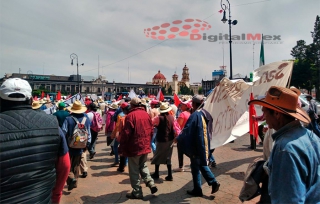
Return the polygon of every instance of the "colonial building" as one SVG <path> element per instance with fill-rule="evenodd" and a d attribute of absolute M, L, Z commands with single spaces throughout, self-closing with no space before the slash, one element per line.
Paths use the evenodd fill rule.
<path fill-rule="evenodd" d="M 27 80 L 31 86 L 33 90 L 44 89 L 49 91 L 53 93 L 59 91 L 66 94 L 76 94 L 79 90 L 77 75 L 64 76 L 48 75 L 25 74 L 21 73 L 14 73 L 10 74 L 6 74 L 0 81 L 1 85 L 6 79 L 11 78 L 21 78 Z M 132 88 L 137 94 L 141 89 L 148 94 L 157 94 L 159 89 L 159 85 L 145 84 L 138 84 L 115 82 L 108 82 L 104 77 L 100 76 L 96 79 L 91 79 L 91 81 L 87 81 L 83 80 L 88 78 L 86 77 L 82 78 L 80 74 L 79 77 L 80 92 L 83 94 L 94 94 L 101 95 L 103 92 L 108 93 L 129 92 Z"/>
<path fill-rule="evenodd" d="M 189 68 L 185 65 L 182 71 L 182 78 L 179 82 L 178 76 L 176 73 L 176 71 L 172 76 L 172 81 L 167 81 L 165 76 L 159 70 L 157 74 L 156 73 L 152 79 L 152 82 L 148 82 L 147 84 L 150 84 L 157 85 L 165 88 L 167 91 L 171 85 L 172 91 L 172 93 L 174 93 L 178 94 L 181 86 L 187 86 L 189 89 L 190 85 L 189 72 Z"/>

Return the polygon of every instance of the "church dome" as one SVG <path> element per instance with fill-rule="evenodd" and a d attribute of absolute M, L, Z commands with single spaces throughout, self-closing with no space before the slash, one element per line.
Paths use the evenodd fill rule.
<path fill-rule="evenodd" d="M 166 80 L 166 79 L 164 75 L 160 73 L 160 69 L 156 75 L 154 75 L 153 79 L 159 79 Z"/>

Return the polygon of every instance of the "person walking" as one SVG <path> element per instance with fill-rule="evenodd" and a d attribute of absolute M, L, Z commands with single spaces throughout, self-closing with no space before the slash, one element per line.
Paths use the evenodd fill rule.
<path fill-rule="evenodd" d="M 159 112 L 160 102 L 157 100 L 152 100 L 150 104 L 151 108 L 150 112 L 149 113 L 149 114 L 151 118 L 152 119 L 160 114 Z M 157 133 L 157 129 L 158 128 L 154 127 L 153 132 L 153 136 L 151 140 L 151 147 L 153 154 L 155 153 L 156 149 L 155 138 Z"/>
<path fill-rule="evenodd" d="M 67 141 L 70 141 L 70 138 L 72 138 L 76 125 L 85 129 L 88 138 L 87 139 L 86 146 L 84 149 L 80 148 L 74 148 L 70 146 L 70 142 L 68 142 L 70 159 L 71 167 L 67 181 L 68 189 L 69 191 L 73 189 L 73 188 L 77 188 L 80 169 L 81 156 L 84 150 L 85 152 L 89 147 L 91 142 L 90 121 L 90 120 L 85 112 L 87 109 L 80 101 L 76 100 L 71 106 L 66 109 L 71 112 L 70 116 L 66 117 L 66 118 L 63 124 L 62 129 L 65 133 L 66 135 Z"/>
<path fill-rule="evenodd" d="M 320 159 L 320 140 L 313 132 L 305 128 L 301 125 L 300 121 L 309 124 L 311 120 L 306 112 L 297 106 L 298 100 L 298 95 L 291 90 L 283 87 L 275 86 L 271 86 L 268 91 L 264 100 L 257 99 L 249 101 L 249 104 L 260 105 L 265 116 L 266 122 L 268 126 L 276 131 L 272 136 L 274 143 L 267 167 L 267 171 L 269 175 L 269 182 L 268 189 L 271 200 L 271 203 L 320 203 L 320 177 L 319 173 Z"/>
<path fill-rule="evenodd" d="M 190 116 L 183 130 L 180 134 L 176 139 L 181 148 L 183 153 L 190 158 L 191 164 L 190 163 L 193 182 L 193 190 L 188 190 L 187 193 L 193 196 L 199 197 L 203 196 L 201 185 L 201 180 L 200 171 L 203 176 L 207 182 L 209 186 L 213 186 L 212 187 L 211 195 L 212 194 L 218 191 L 220 187 L 220 183 L 218 182 L 208 166 L 207 160 L 209 159 L 210 144 L 211 134 L 210 129 L 210 125 L 212 128 L 212 118 L 210 114 L 206 110 L 202 109 L 198 110 L 204 99 L 200 100 L 201 96 L 198 95 L 193 97 L 192 102 L 193 112 Z"/>
<path fill-rule="evenodd" d="M 192 107 L 191 102 L 192 101 L 185 101 L 180 103 L 180 108 L 182 112 L 179 115 L 178 119 L 177 120 L 178 125 L 179 123 L 180 129 L 180 130 L 184 130 L 183 129 L 187 121 L 190 116 Z M 179 167 L 176 169 L 173 170 L 176 172 L 183 172 L 184 170 L 183 153 L 180 147 L 179 148 L 179 143 L 177 144 L 178 158 L 178 163 Z"/>
<path fill-rule="evenodd" d="M 115 113 L 118 108 L 118 105 L 114 103 L 112 103 L 109 107 L 108 111 L 106 113 L 106 120 L 105 125 L 106 123 L 105 130 L 105 134 L 107 137 L 107 144 L 108 146 L 111 145 L 111 149 L 110 156 L 113 156 L 114 154 L 113 144 L 112 146 L 111 144 L 113 140 L 112 138 L 111 140 L 111 136 L 113 129 L 114 131 L 115 124 L 115 120 L 112 119 Z"/>
<path fill-rule="evenodd" d="M 0 164 L 1 168 L 0 187 L 0 203 L 44 203 L 59 202 L 62 190 L 57 183 L 65 184 L 61 172 L 68 171 L 68 163 L 63 159 L 67 152 L 67 149 L 62 140 L 64 136 L 63 132 L 59 131 L 59 127 L 58 122 L 54 116 L 45 114 L 43 111 L 36 111 L 31 108 L 32 98 L 32 91 L 31 87 L 27 81 L 19 78 L 9 78 L 0 87 Z"/>
<path fill-rule="evenodd" d="M 153 132 L 153 128 L 151 118 L 141 105 L 141 100 L 138 98 L 133 98 L 130 103 L 131 108 L 128 114 L 125 119 L 124 129 L 120 133 L 120 142 L 119 151 L 123 156 L 128 157 L 130 182 L 132 187 L 132 192 L 127 194 L 126 197 L 132 199 L 143 199 L 143 194 L 142 189 L 140 185 L 140 175 L 146 186 L 150 188 L 152 194 L 156 193 L 158 190 L 153 180 L 150 175 L 148 167 L 146 163 L 147 159 L 147 155 L 151 152 L 150 143 L 152 136 Z"/>
<path fill-rule="evenodd" d="M 307 95 L 306 98 L 309 103 L 309 106 L 307 112 L 311 120 L 311 122 L 308 126 L 307 128 L 310 130 L 314 130 L 313 131 L 318 137 L 320 137 L 320 131 L 319 126 L 317 122 L 318 118 L 317 111 L 317 106 L 313 100 L 311 95 Z"/>
<path fill-rule="evenodd" d="M 168 174 L 165 178 L 166 181 L 171 181 L 173 180 L 172 173 L 172 162 L 171 164 L 172 152 L 173 148 L 172 147 L 174 136 L 174 127 L 173 129 L 174 118 L 173 116 L 169 114 L 169 111 L 173 109 L 167 104 L 169 103 L 161 103 L 161 105 L 159 109 L 160 115 L 153 118 L 152 121 L 153 125 L 158 129 L 156 137 L 156 142 L 157 140 L 156 147 L 157 145 L 156 150 L 153 158 L 151 164 L 155 164 L 155 173 L 150 176 L 154 179 L 159 179 L 159 170 L 160 164 L 166 164 L 167 166 Z"/>

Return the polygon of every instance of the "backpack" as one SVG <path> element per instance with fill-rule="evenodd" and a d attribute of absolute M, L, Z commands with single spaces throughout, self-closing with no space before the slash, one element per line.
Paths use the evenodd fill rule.
<path fill-rule="evenodd" d="M 92 112 L 93 114 L 93 119 L 91 123 L 91 129 L 96 132 L 100 132 L 103 128 L 102 126 L 103 122 L 102 118 L 100 114 L 96 112 Z"/>
<path fill-rule="evenodd" d="M 74 120 L 76 123 L 75 127 L 74 128 L 73 135 L 68 137 L 68 144 L 70 148 L 81 149 L 86 147 L 88 139 L 88 133 L 87 129 L 85 125 L 86 119 L 86 117 L 85 116 L 80 124 L 78 120 L 78 119 L 72 116 L 71 116 Z"/>
<path fill-rule="evenodd" d="M 106 120 L 109 120 L 108 128 L 106 125 L 106 132 L 111 132 L 113 131 L 115 127 L 115 123 L 112 119 L 113 115 L 114 117 L 115 111 L 108 111 L 106 116 Z"/>

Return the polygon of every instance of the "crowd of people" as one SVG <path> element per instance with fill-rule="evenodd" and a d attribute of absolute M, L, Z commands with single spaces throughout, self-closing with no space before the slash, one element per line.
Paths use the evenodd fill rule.
<path fill-rule="evenodd" d="M 160 178 L 159 171 L 161 164 L 166 165 L 168 175 L 163 179 L 169 182 L 175 180 L 171 171 L 184 172 L 184 155 L 190 158 L 190 164 L 193 183 L 193 189 L 187 190 L 187 194 L 198 197 L 203 196 L 201 178 L 201 174 L 212 189 L 211 195 L 220 190 L 220 184 L 215 177 L 210 168 L 217 165 L 213 156 L 214 149 L 209 146 L 213 137 L 212 132 L 213 120 L 211 114 L 202 108 L 206 99 L 200 95 L 195 95 L 190 99 L 182 98 L 177 108 L 175 100 L 165 101 L 136 97 L 132 99 L 128 97 L 108 104 L 100 97 L 95 100 L 87 97 L 83 103 L 77 99 L 70 105 L 61 100 L 54 102 L 48 101 L 33 100 L 31 87 L 26 80 L 15 78 L 4 81 L 0 88 L 0 136 L 1 180 L 0 203 L 59 203 L 65 183 L 70 191 L 79 186 L 79 177 L 86 178 L 88 174 L 88 166 L 87 159 L 94 159 L 96 152 L 95 147 L 99 132 L 106 136 L 106 144 L 112 148 L 109 156 L 114 156 L 114 165 L 121 174 L 127 167 L 132 190 L 125 196 L 130 199 L 143 199 L 143 194 L 140 182 L 144 182 L 152 194 L 158 193 L 158 189 L 154 181 Z M 261 197 L 260 203 L 320 203 L 320 141 L 316 131 L 311 131 L 304 127 L 300 122 L 314 126 L 310 112 L 315 111 L 312 105 L 309 115 L 298 106 L 298 94 L 294 90 L 281 87 L 273 86 L 268 91 L 264 98 L 252 100 L 248 103 L 262 106 L 263 118 L 269 126 L 268 137 L 264 137 L 264 149 L 265 161 L 264 166 L 267 176 L 263 183 L 263 192 L 265 197 Z M 149 153 L 152 153 L 151 164 L 155 166 L 155 171 L 150 173 L 147 163 Z M 173 145 L 177 143 L 178 161 L 172 161 Z M 178 163 L 178 169 L 171 168 L 174 162 Z"/>

